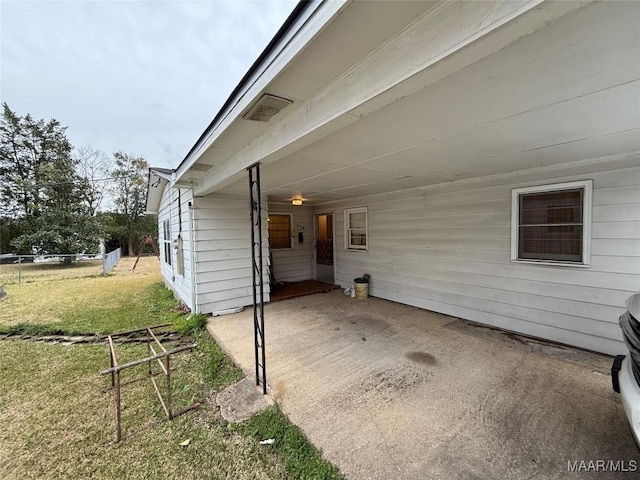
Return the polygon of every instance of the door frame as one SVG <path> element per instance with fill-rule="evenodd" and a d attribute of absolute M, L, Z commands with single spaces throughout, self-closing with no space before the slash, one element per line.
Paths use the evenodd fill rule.
<path fill-rule="evenodd" d="M 336 284 L 336 229 L 336 216 L 335 211 L 321 211 L 315 212 L 314 210 L 313 215 L 313 254 L 312 258 L 313 266 L 313 278 L 317 281 L 317 234 L 318 236 L 317 227 L 317 217 L 323 215 L 332 215 L 333 252 L 333 284 Z"/>

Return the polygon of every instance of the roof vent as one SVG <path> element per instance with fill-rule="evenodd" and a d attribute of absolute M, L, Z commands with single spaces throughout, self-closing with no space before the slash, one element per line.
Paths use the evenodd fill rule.
<path fill-rule="evenodd" d="M 245 119 L 254 121 L 267 122 L 284 108 L 293 102 L 287 99 L 267 94 L 263 94 L 260 98 L 243 116 Z"/>

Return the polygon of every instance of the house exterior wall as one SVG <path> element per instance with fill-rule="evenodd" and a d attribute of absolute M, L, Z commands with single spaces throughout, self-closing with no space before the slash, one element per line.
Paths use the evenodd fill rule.
<path fill-rule="evenodd" d="M 194 217 L 195 275 L 197 306 L 199 313 L 215 313 L 253 304 L 251 249 L 250 213 L 248 199 L 227 198 L 215 196 L 195 197 L 194 206 Z M 264 284 L 265 302 L 269 300 L 267 220 L 266 202 L 263 202 L 262 230 L 263 234 Z"/>
<path fill-rule="evenodd" d="M 275 204 L 269 203 L 268 208 L 270 213 L 292 214 L 292 249 L 272 249 L 271 253 L 273 264 L 274 276 L 277 281 L 287 281 L 291 282 L 305 280 L 313 278 L 313 237 L 314 233 L 312 207 L 306 206 L 296 206 L 280 203 Z M 303 243 L 298 242 L 298 233 L 303 233 Z"/>
<path fill-rule="evenodd" d="M 193 310 L 192 281 L 192 262 L 190 212 L 189 204 L 193 199 L 191 189 L 181 189 L 166 187 L 163 192 L 158 213 L 159 231 L 159 242 L 158 246 L 161 258 L 160 263 L 162 276 L 165 283 L 183 303 Z M 164 234 L 165 220 L 169 220 L 171 245 L 170 244 L 171 260 L 171 266 L 165 261 Z M 180 235 L 182 239 L 182 257 L 184 269 L 182 274 L 177 271 L 178 259 L 178 253 L 174 247 L 173 243 Z"/>
<path fill-rule="evenodd" d="M 330 205 L 336 212 L 336 282 L 345 287 L 364 272 L 371 274 L 370 295 L 526 334 L 609 354 L 621 353 L 624 349 L 618 323 L 626 298 L 640 287 L 640 168 L 613 170 L 614 164 L 601 166 L 587 165 L 571 169 L 539 171 L 524 176 L 489 180 L 483 183 L 464 183 L 409 190 L 360 198 Z M 511 227 L 511 190 L 518 187 L 549 184 L 583 179 L 594 179 L 592 228 L 591 265 L 587 268 L 514 263 L 510 261 Z M 344 208 L 368 207 L 368 251 L 345 251 Z"/>
<path fill-rule="evenodd" d="M 640 289 L 640 188 L 638 160 L 636 96 L 637 71 L 628 67 L 638 60 L 632 11 L 606 3 L 545 2 L 543 9 L 535 2 L 442 2 L 366 54 L 344 49 L 338 55 L 347 68 L 330 79 L 311 75 L 297 57 L 326 72 L 335 65 L 335 48 L 322 47 L 321 29 L 313 29 L 334 18 L 322 11 L 337 6 L 328 1 L 292 41 L 269 53 L 278 61 L 266 62 L 215 119 L 172 178 L 192 185 L 196 193 L 193 214 L 195 309 L 210 313 L 251 303 L 251 267 L 247 201 L 230 197 L 244 194 L 246 169 L 257 162 L 263 163 L 263 190 L 281 199 L 301 192 L 313 198 L 352 198 L 315 205 L 309 213 L 304 245 L 273 252 L 273 267 L 277 280 L 296 280 L 313 277 L 313 212 L 335 211 L 336 281 L 345 287 L 364 272 L 371 274 L 370 293 L 376 296 L 528 334 L 607 353 L 623 351 L 617 320 L 628 294 Z M 584 180 L 594 180 L 590 265 L 586 267 L 511 263 L 511 192 L 513 188 Z M 289 93 L 302 84 L 306 94 L 291 95 L 296 101 L 268 125 L 244 121 L 241 114 L 265 91 Z M 345 251 L 344 210 L 368 207 L 368 251 Z M 353 20 L 337 33 L 357 37 L 363 22 Z M 357 197 L 387 188 L 398 192 Z M 171 268 L 162 274 L 178 287 Z M 273 213 L 293 211 L 276 205 L 269 205 Z M 206 173 L 190 166 L 195 162 L 208 166 Z M 268 240 L 264 237 L 264 258 L 268 259 Z M 339 13 L 334 22 L 344 21 L 349 15 Z M 604 157 L 627 156 L 622 162 Z M 407 189 L 430 182 L 441 184 Z M 357 1 L 346 8 L 366 5 Z"/>

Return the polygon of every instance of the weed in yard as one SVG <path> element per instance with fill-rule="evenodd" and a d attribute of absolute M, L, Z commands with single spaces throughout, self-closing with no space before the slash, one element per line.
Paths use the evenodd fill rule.
<path fill-rule="evenodd" d="M 177 317 L 173 322 L 173 326 L 176 331 L 185 335 L 190 335 L 202 330 L 206 327 L 207 317 L 201 313 L 196 314 L 190 314 Z"/>

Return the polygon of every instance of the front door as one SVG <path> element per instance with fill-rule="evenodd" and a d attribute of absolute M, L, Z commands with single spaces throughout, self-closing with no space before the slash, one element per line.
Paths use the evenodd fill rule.
<path fill-rule="evenodd" d="M 316 280 L 332 283 L 334 282 L 334 239 L 333 214 L 330 213 L 326 214 L 315 214 L 315 276 Z"/>

